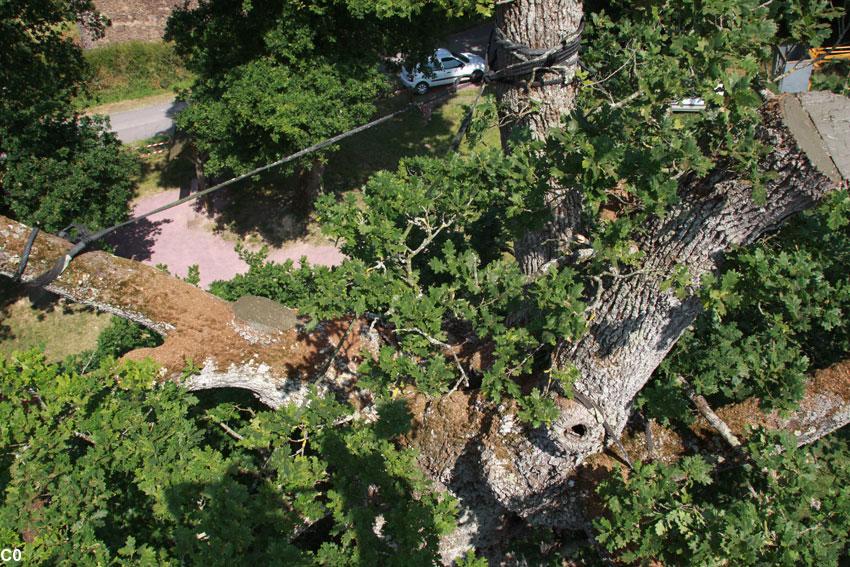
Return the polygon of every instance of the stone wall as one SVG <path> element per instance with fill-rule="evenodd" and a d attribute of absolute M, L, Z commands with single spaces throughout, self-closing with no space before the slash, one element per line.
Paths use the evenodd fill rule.
<path fill-rule="evenodd" d="M 81 43 L 84 48 L 88 48 L 133 40 L 152 41 L 158 41 L 162 39 L 167 20 L 173 9 L 184 4 L 186 0 L 94 0 L 97 9 L 112 22 L 106 31 L 105 37 L 95 42 L 84 28 L 80 30 Z M 197 3 L 192 0 L 189 5 Z"/>

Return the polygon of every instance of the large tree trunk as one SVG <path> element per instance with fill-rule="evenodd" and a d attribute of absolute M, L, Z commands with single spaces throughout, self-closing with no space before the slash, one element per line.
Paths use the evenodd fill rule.
<path fill-rule="evenodd" d="M 420 463 L 435 480 L 452 491 L 461 501 L 463 514 L 458 531 L 442 540 L 443 557 L 450 560 L 460 557 L 471 544 L 498 562 L 501 538 L 517 534 L 504 532 L 517 528 L 511 521 L 512 512 L 518 506 L 506 506 L 499 488 L 524 476 L 539 474 L 538 469 L 527 467 L 501 471 L 494 482 L 490 461 L 502 453 L 510 453 L 510 457 L 516 459 L 514 439 L 521 433 L 508 408 L 489 408 L 475 395 L 457 392 L 437 401 L 430 401 L 420 394 L 411 401 L 415 424 L 411 442 L 421 451 Z M 757 398 L 717 409 L 717 413 L 740 439 L 746 439 L 748 428 L 763 427 L 772 430 L 782 430 L 797 436 L 799 446 L 808 444 L 850 423 L 850 360 L 846 360 L 817 372 L 806 383 L 803 397 L 797 410 L 784 416 L 775 411 L 762 414 Z M 597 505 L 594 488 L 617 464 L 623 465 L 623 458 L 614 452 L 593 451 L 579 466 L 566 468 L 559 474 L 551 476 L 559 482 L 551 491 L 526 495 L 521 503 L 535 514 L 528 517 L 534 523 L 561 528 L 584 529 Z M 652 423 L 653 448 L 651 452 L 642 429 L 624 435 L 622 443 L 632 460 L 669 462 L 698 451 L 712 456 L 724 443 L 706 421 L 700 417 L 687 431 L 671 430 Z M 547 450 L 551 464 L 540 458 L 541 468 L 563 464 L 563 455 L 537 436 L 538 443 L 530 450 Z"/>
<path fill-rule="evenodd" d="M 763 170 L 777 174 L 766 186 L 767 200 L 762 205 L 753 201 L 751 185 L 721 165 L 705 179 L 684 182 L 681 188 L 682 202 L 654 225 L 638 244 L 646 256 L 643 267 L 631 276 L 610 281 L 595 314 L 590 332 L 573 348 L 561 350 L 554 362 L 557 367 L 573 363 L 582 374 L 574 388 L 591 401 L 588 405 L 564 400 L 562 414 L 551 428 L 509 438 L 508 447 L 482 453 L 482 468 L 487 482 L 499 503 L 507 509 L 533 521 L 555 526 L 571 520 L 560 499 L 571 471 L 622 431 L 630 413 L 632 399 L 650 378 L 652 373 L 700 311 L 700 301 L 695 295 L 681 299 L 663 284 L 679 266 L 687 269 L 695 290 L 702 276 L 718 268 L 724 251 L 733 246 L 749 244 L 766 232 L 777 228 L 791 215 L 810 207 L 840 182 L 837 169 L 830 168 L 829 145 L 847 143 L 840 140 L 824 141 L 794 96 L 786 96 L 765 104 L 760 138 L 774 150 L 760 165 Z M 836 116 L 850 116 L 850 99 L 836 95 L 804 95 L 804 103 L 839 103 Z M 804 154 L 796 140 L 819 138 Z M 825 164 L 820 170 L 813 163 Z"/>
<path fill-rule="evenodd" d="M 313 159 L 308 168 L 305 166 L 299 173 L 299 182 L 303 200 L 302 205 L 306 211 L 311 211 L 316 200 L 322 192 L 323 186 L 323 177 L 326 165 L 321 158 Z"/>
<path fill-rule="evenodd" d="M 544 140 L 551 129 L 560 127 L 562 119 L 574 108 L 575 88 L 571 81 L 578 63 L 576 59 L 566 65 L 565 83 L 542 86 L 532 83 L 526 88 L 520 81 L 530 81 L 532 77 L 521 77 L 516 83 L 496 82 L 495 87 L 499 105 L 500 130 L 503 146 L 507 148 L 509 138 L 519 130 L 527 130 L 533 139 Z M 508 41 L 535 49 L 549 49 L 559 46 L 563 38 L 577 32 L 583 13 L 581 0 L 517 0 L 497 7 L 495 25 Z M 493 69 L 499 70 L 524 60 L 521 55 L 496 42 L 494 52 Z M 546 74 L 545 79 L 551 79 L 554 75 Z"/>
<path fill-rule="evenodd" d="M 499 106 L 500 132 L 503 148 L 508 151 L 510 137 L 526 132 L 534 139 L 544 140 L 551 129 L 559 127 L 563 118 L 574 108 L 575 87 L 572 81 L 578 61 L 577 57 L 564 66 L 564 84 L 541 85 L 497 82 L 495 88 Z M 518 0 L 496 7 L 496 26 L 508 41 L 535 49 L 549 49 L 558 46 L 563 38 L 576 33 L 582 18 L 582 0 Z M 571 245 L 574 235 L 580 224 L 581 201 L 580 192 L 551 182 L 545 201 L 551 212 L 551 220 L 541 229 L 529 231 L 514 244 L 515 255 L 524 274 L 533 275 L 543 270 L 547 263 L 561 255 Z M 496 42 L 493 66 L 497 71 L 522 60 L 520 56 Z M 529 82 L 533 77 L 524 77 Z M 545 79 L 553 78 L 550 73 Z"/>

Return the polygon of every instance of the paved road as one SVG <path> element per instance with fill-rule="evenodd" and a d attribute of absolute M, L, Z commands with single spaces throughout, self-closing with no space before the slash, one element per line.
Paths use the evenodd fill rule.
<path fill-rule="evenodd" d="M 110 113 L 109 116 L 112 128 L 122 142 L 127 143 L 147 139 L 161 133 L 170 132 L 173 127 L 173 118 L 179 110 L 183 108 L 184 104 L 175 102 L 173 99 L 136 109 Z"/>

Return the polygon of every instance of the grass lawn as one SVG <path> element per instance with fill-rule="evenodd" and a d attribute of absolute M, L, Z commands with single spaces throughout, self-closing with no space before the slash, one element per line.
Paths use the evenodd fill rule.
<path fill-rule="evenodd" d="M 416 109 L 409 111 L 395 120 L 359 134 L 342 142 L 339 151 L 331 156 L 325 176 L 325 190 L 337 192 L 358 189 L 374 172 L 384 169 L 395 170 L 401 158 L 422 155 L 445 155 L 465 115 L 466 107 L 473 103 L 478 91 L 477 87 L 461 88 L 455 96 L 435 109 L 428 120 Z M 383 103 L 378 114 L 388 113 L 411 101 L 410 94 L 404 93 Z M 499 130 L 494 126 L 488 132 L 483 141 L 486 146 L 499 146 Z M 464 153 L 468 149 L 462 144 L 460 151 Z M 435 89 L 434 95 L 441 94 Z"/>
<path fill-rule="evenodd" d="M 165 93 L 172 93 L 179 89 L 188 87 L 193 79 L 193 74 L 183 67 L 171 44 L 163 42 L 152 42 L 132 41 L 93 48 L 84 52 L 84 57 L 92 68 L 93 76 L 87 85 L 90 91 L 90 96 L 80 98 L 77 103 L 80 108 L 113 103 L 119 101 L 142 98 Z"/>
<path fill-rule="evenodd" d="M 143 156 L 142 161 L 142 176 L 137 186 L 136 199 L 171 189 L 178 189 L 189 185 L 194 177 L 194 167 L 188 159 L 181 157 L 174 159 L 168 159 L 168 151 L 160 153 Z"/>
<path fill-rule="evenodd" d="M 23 291 L 6 277 L 0 277 L 0 354 L 5 355 L 35 347 L 43 348 L 48 361 L 60 361 L 69 355 L 95 348 L 98 336 L 102 330 L 110 324 L 111 316 L 97 312 L 90 308 L 65 302 L 50 293 L 39 290 Z"/>

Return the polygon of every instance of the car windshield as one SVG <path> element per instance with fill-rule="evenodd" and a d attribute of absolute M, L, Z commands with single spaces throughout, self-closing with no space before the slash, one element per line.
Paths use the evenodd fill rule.
<path fill-rule="evenodd" d="M 469 63 L 469 58 L 462 54 L 457 52 L 452 51 L 451 53 L 454 57 L 458 59 L 464 63 Z"/>

